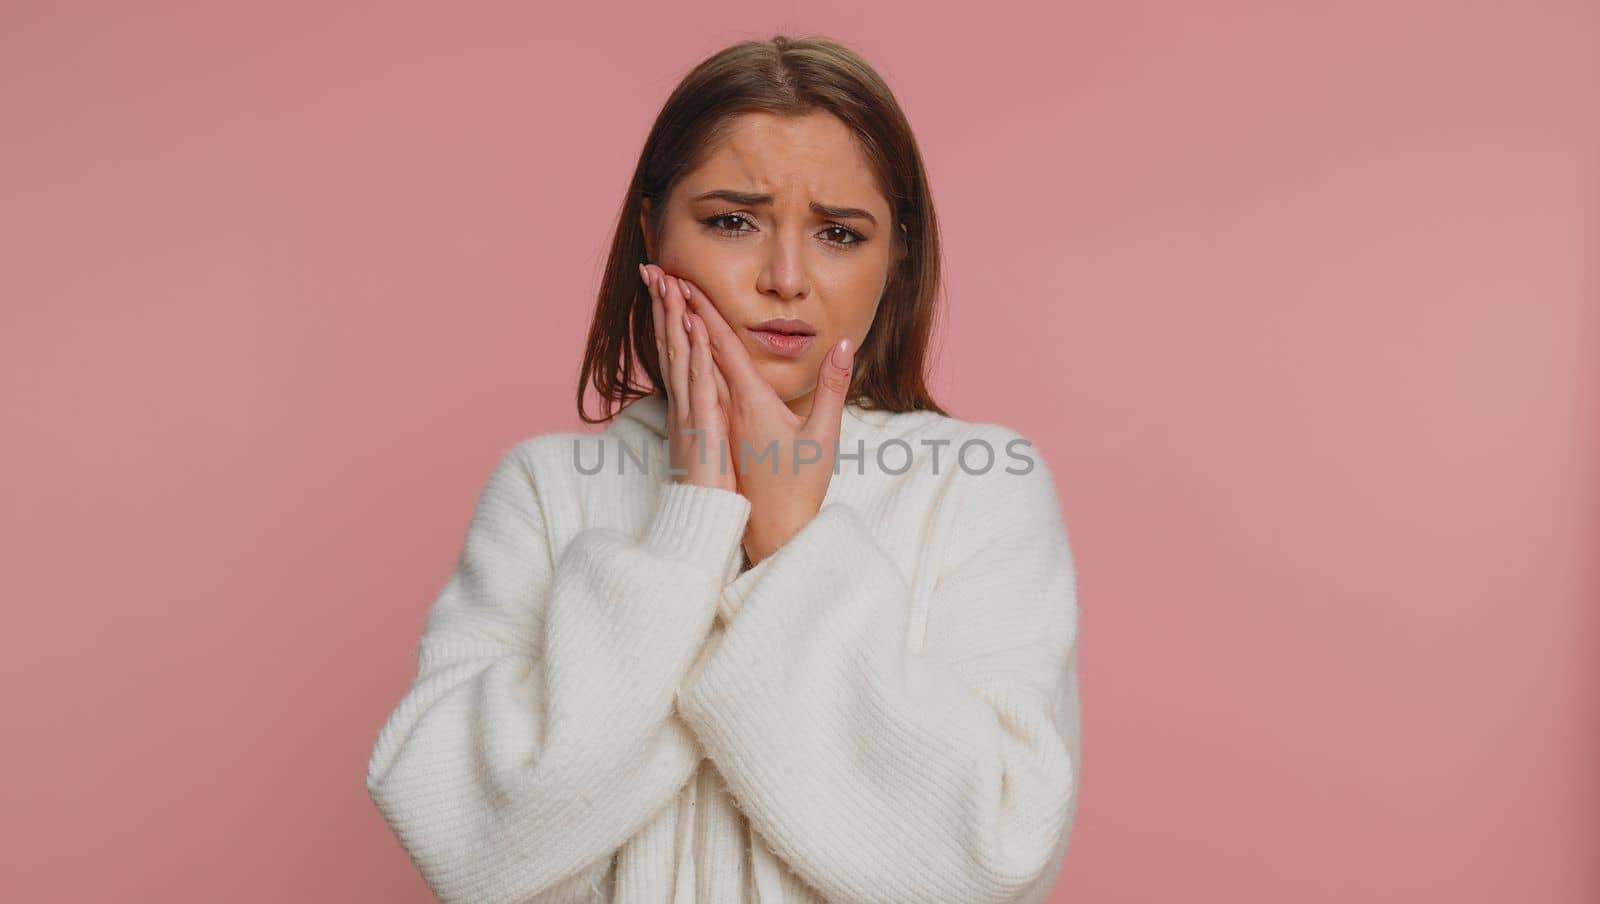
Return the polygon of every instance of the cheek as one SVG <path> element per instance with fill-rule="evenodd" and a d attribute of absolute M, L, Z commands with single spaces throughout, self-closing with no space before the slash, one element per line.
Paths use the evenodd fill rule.
<path fill-rule="evenodd" d="M 670 275 L 682 277 L 687 280 L 710 301 L 712 308 L 731 324 L 735 322 L 735 311 L 731 310 L 727 299 L 739 297 L 734 288 L 734 272 L 713 255 L 695 252 L 691 243 L 667 249 L 658 264 Z"/>
<path fill-rule="evenodd" d="M 845 308 L 839 312 L 841 325 L 847 325 L 854 333 L 862 334 L 874 320 L 877 309 L 881 302 L 883 291 L 882 279 L 875 274 L 870 277 L 861 279 L 852 286 L 847 297 L 849 301 Z"/>

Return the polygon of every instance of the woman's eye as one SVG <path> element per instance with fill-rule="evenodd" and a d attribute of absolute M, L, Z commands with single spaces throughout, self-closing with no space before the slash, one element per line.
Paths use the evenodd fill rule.
<path fill-rule="evenodd" d="M 830 227 L 824 232 L 835 232 L 843 238 L 848 238 L 850 241 L 835 240 L 834 244 L 849 245 L 859 244 L 864 240 L 859 234 L 845 227 L 835 225 Z"/>
<path fill-rule="evenodd" d="M 753 225 L 741 214 L 721 214 L 701 220 L 705 225 L 723 234 L 735 235 L 750 232 L 755 230 L 740 228 L 731 228 L 724 223 Z M 862 244 L 865 240 L 858 232 L 836 224 L 823 229 L 823 234 L 831 236 L 826 241 L 831 244 L 847 247 Z"/>
<path fill-rule="evenodd" d="M 732 233 L 744 232 L 749 230 L 726 228 L 720 225 L 723 221 L 746 222 L 745 218 L 737 214 L 726 214 L 711 217 L 703 221 L 707 225 L 721 232 Z"/>

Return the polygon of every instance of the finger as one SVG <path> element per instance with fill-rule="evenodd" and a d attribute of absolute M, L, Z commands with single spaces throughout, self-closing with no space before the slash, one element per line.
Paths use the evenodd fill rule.
<path fill-rule="evenodd" d="M 648 264 L 644 268 L 648 290 L 651 296 L 657 368 L 660 383 L 659 387 L 666 398 L 666 423 L 670 432 L 680 419 L 680 410 L 687 402 L 674 391 L 670 377 L 668 349 L 669 324 L 666 317 L 664 300 L 660 296 L 659 288 L 661 284 L 658 280 L 660 275 Z"/>
<path fill-rule="evenodd" d="M 726 379 L 722 372 L 721 366 L 717 364 L 713 358 L 712 370 L 716 385 L 718 401 L 725 414 L 731 402 L 731 393 Z M 703 334 L 705 328 L 702 320 L 700 324 Z M 709 341 L 707 341 L 707 350 L 710 351 Z"/>
<path fill-rule="evenodd" d="M 840 427 L 840 422 L 848 396 L 853 368 L 854 343 L 847 337 L 830 349 L 819 368 L 817 383 L 810 412 L 801 430 L 804 435 L 819 440 L 836 438 Z"/>
<path fill-rule="evenodd" d="M 657 365 L 661 381 L 661 387 L 667 398 L 668 425 L 675 424 L 682 410 L 687 410 L 688 401 L 677 391 L 672 379 L 671 324 L 668 315 L 667 301 L 662 293 L 665 286 L 664 273 L 659 267 L 646 264 L 645 268 L 655 319 L 655 338 L 657 350 Z"/>
<path fill-rule="evenodd" d="M 656 354 L 656 365 L 661 384 L 660 388 L 667 393 L 670 402 L 670 389 L 666 375 L 667 358 L 666 351 L 666 324 L 664 318 L 664 308 L 656 290 L 656 282 L 648 267 L 641 267 L 647 291 L 651 299 L 652 319 L 652 331 Z"/>
<path fill-rule="evenodd" d="M 684 325 L 685 305 L 680 292 L 676 287 L 676 279 L 663 275 L 657 289 L 662 293 L 668 335 L 667 344 L 669 379 L 673 393 L 679 401 L 677 428 L 692 424 L 692 401 L 688 393 L 689 341 Z"/>
<path fill-rule="evenodd" d="M 689 294 L 688 299 L 689 307 L 705 322 L 714 358 L 720 367 L 730 392 L 730 399 L 737 401 L 750 401 L 768 397 L 777 400 L 776 392 L 761 376 L 740 337 L 721 315 L 714 305 L 699 288 L 684 280 L 683 287 Z"/>
<path fill-rule="evenodd" d="M 707 461 L 714 460 L 718 442 L 725 438 L 725 429 L 720 406 L 717 399 L 714 376 L 715 366 L 705 334 L 704 324 L 695 315 L 686 314 L 687 321 L 686 330 L 689 334 L 691 346 L 689 373 L 689 386 L 695 418 L 694 426 L 703 430 Z"/>

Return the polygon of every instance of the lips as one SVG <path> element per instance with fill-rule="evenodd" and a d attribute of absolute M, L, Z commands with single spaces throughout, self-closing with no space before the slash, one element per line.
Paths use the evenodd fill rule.
<path fill-rule="evenodd" d="M 816 338 L 813 334 L 787 334 L 765 329 L 753 329 L 749 330 L 760 346 L 768 352 L 781 357 L 794 358 L 802 356 Z"/>
<path fill-rule="evenodd" d="M 775 318 L 750 326 L 751 330 L 791 336 L 816 336 L 817 330 L 812 325 L 803 320 L 792 318 Z"/>

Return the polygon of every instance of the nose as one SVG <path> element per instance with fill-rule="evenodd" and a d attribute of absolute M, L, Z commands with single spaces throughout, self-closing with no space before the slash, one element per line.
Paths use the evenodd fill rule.
<path fill-rule="evenodd" d="M 780 237 L 769 243 L 767 257 L 764 263 L 757 288 L 764 294 L 773 294 L 783 301 L 789 301 L 805 298 L 809 291 L 809 278 L 806 272 L 801 245 L 804 239 L 796 236 Z"/>

